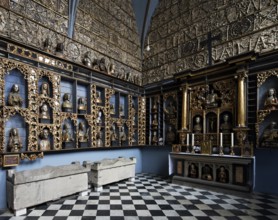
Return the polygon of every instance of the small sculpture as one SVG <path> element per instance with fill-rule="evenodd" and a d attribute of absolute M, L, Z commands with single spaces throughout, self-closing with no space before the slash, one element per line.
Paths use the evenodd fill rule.
<path fill-rule="evenodd" d="M 111 115 L 115 114 L 115 108 L 114 104 L 110 104 L 110 114 L 113 114 Z"/>
<path fill-rule="evenodd" d="M 41 86 L 41 95 L 44 97 L 49 97 L 50 92 L 49 91 L 49 84 L 47 82 L 43 82 Z"/>
<path fill-rule="evenodd" d="M 105 58 L 101 58 L 99 62 L 99 70 L 103 72 L 106 72 L 107 74 L 107 68 L 105 62 Z"/>
<path fill-rule="evenodd" d="M 100 125 L 102 124 L 102 112 L 100 109 L 98 112 L 98 116 L 96 120 L 97 124 Z"/>
<path fill-rule="evenodd" d="M 21 150 L 22 146 L 22 142 L 19 135 L 18 130 L 17 128 L 12 128 L 9 133 L 9 137 L 8 146 L 7 146 L 10 151 L 13 152 L 19 152 Z"/>
<path fill-rule="evenodd" d="M 274 110 L 278 109 L 278 100 L 276 96 L 276 90 L 274 88 L 270 88 L 268 91 L 268 96 L 265 101 L 264 104 L 264 108 L 268 110 Z"/>
<path fill-rule="evenodd" d="M 191 163 L 189 167 L 189 177 L 196 178 L 197 178 L 197 172 L 196 165 L 193 163 Z"/>
<path fill-rule="evenodd" d="M 89 128 L 86 132 L 86 127 L 84 122 L 80 122 L 78 126 L 78 130 L 77 135 L 79 143 L 80 142 L 87 142 L 88 140 L 88 136 Z"/>
<path fill-rule="evenodd" d="M 103 147 L 102 134 L 103 136 L 102 131 L 99 131 L 97 134 L 96 138 L 97 138 L 96 142 L 96 146 L 99 147 Z"/>
<path fill-rule="evenodd" d="M 152 107 L 152 111 L 154 112 L 157 112 L 158 109 L 157 102 L 155 99 Z"/>
<path fill-rule="evenodd" d="M 155 130 L 153 133 L 152 141 L 152 145 L 157 145 L 158 144 L 158 140 L 157 133 Z"/>
<path fill-rule="evenodd" d="M 111 137 L 110 135 L 111 139 L 111 142 L 113 142 L 117 140 L 118 139 L 116 131 L 116 127 L 114 123 L 111 127 Z"/>
<path fill-rule="evenodd" d="M 122 144 L 123 141 L 127 141 L 125 140 L 127 139 L 124 126 L 123 126 L 121 127 L 120 128 L 119 136 Z"/>
<path fill-rule="evenodd" d="M 63 111 L 70 112 L 71 112 L 73 107 L 72 108 L 72 104 L 70 100 L 71 96 L 69 93 L 65 93 L 63 97 L 63 101 L 62 106 Z"/>
<path fill-rule="evenodd" d="M 84 97 L 80 97 L 78 100 L 78 109 L 79 113 L 84 112 L 86 112 L 87 108 L 86 102 Z"/>
<path fill-rule="evenodd" d="M 166 143 L 169 144 L 173 144 L 173 142 L 174 142 L 176 137 L 175 132 L 174 134 L 171 124 L 168 128 L 168 130 L 166 136 Z"/>
<path fill-rule="evenodd" d="M 101 93 L 102 92 L 98 91 L 96 93 L 96 103 L 98 104 L 102 104 Z"/>
<path fill-rule="evenodd" d="M 276 127 L 277 123 L 274 121 L 272 121 L 268 127 L 264 130 L 262 136 L 262 140 L 261 145 L 264 147 L 278 147 L 278 129 Z"/>
<path fill-rule="evenodd" d="M 133 116 L 132 119 L 132 126 L 136 126 L 136 116 Z"/>
<path fill-rule="evenodd" d="M 195 119 L 195 124 L 193 128 L 194 133 L 201 133 L 202 132 L 201 117 L 197 116 Z"/>
<path fill-rule="evenodd" d="M 82 61 L 84 65 L 91 68 L 92 67 L 92 63 L 90 57 L 90 52 L 89 51 L 84 54 L 84 59 Z"/>
<path fill-rule="evenodd" d="M 71 142 L 75 140 L 72 138 L 71 128 L 70 124 L 69 124 L 66 122 L 63 127 L 62 136 L 62 141 L 65 142 Z"/>
<path fill-rule="evenodd" d="M 8 96 L 8 105 L 11 106 L 18 107 L 22 107 L 23 101 L 23 100 L 20 95 L 19 92 L 19 86 L 18 84 L 14 84 L 12 87 L 10 92 Z"/>
<path fill-rule="evenodd" d="M 158 123 L 157 114 L 155 114 L 153 115 L 152 126 L 158 126 Z"/>
<path fill-rule="evenodd" d="M 205 105 L 207 108 L 211 108 L 218 107 L 218 103 L 217 102 L 219 99 L 218 95 L 214 92 L 214 89 L 211 89 L 209 94 L 207 95 Z"/>
<path fill-rule="evenodd" d="M 124 106 L 125 105 L 120 105 L 119 113 L 120 111 L 119 115 L 120 113 L 120 117 L 125 117 Z"/>
<path fill-rule="evenodd" d="M 176 114 L 176 110 L 175 106 L 174 106 L 172 101 L 171 100 L 166 108 L 164 108 L 164 113 L 169 116 L 174 115 Z"/>
<path fill-rule="evenodd" d="M 40 118 L 41 119 L 50 119 L 48 108 L 47 104 L 44 103 L 41 107 Z"/>
<path fill-rule="evenodd" d="M 224 183 L 228 182 L 227 181 L 227 176 L 226 172 L 225 167 L 221 166 L 219 169 L 218 178 L 219 182 Z"/>
<path fill-rule="evenodd" d="M 42 152 L 43 151 L 51 150 L 49 138 L 48 139 L 49 134 L 49 130 L 46 128 L 45 127 L 40 135 L 41 139 L 39 143 L 39 148 Z"/>
<path fill-rule="evenodd" d="M 63 57 L 64 49 L 64 44 L 62 42 L 58 42 L 60 43 L 57 43 L 56 50 L 56 55 L 59 57 Z"/>
<path fill-rule="evenodd" d="M 230 122 L 229 121 L 229 116 L 228 114 L 224 114 L 223 117 L 223 122 L 220 126 L 220 130 L 224 133 L 230 133 L 232 128 L 232 126 Z"/>

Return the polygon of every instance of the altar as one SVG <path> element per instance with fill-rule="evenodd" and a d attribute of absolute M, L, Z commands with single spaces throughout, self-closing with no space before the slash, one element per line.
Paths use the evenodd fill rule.
<path fill-rule="evenodd" d="M 186 184 L 195 184 L 215 187 L 219 188 L 223 188 L 232 190 L 241 191 L 251 192 L 253 190 L 254 182 L 255 161 L 255 157 L 243 157 L 227 155 L 223 155 L 213 154 L 209 155 L 201 154 L 194 154 L 182 152 L 173 152 L 169 154 L 169 175 L 173 175 L 172 183 L 185 185 Z"/>

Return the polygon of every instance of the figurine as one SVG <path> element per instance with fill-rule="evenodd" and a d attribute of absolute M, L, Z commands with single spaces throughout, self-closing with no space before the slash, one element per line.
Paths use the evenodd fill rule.
<path fill-rule="evenodd" d="M 103 72 L 107 72 L 107 68 L 105 62 L 105 58 L 104 57 L 100 59 L 99 64 L 99 70 Z"/>
<path fill-rule="evenodd" d="M 272 121 L 269 126 L 265 129 L 262 135 L 262 144 L 260 144 L 264 147 L 277 147 L 278 145 L 278 129 L 276 127 L 277 123 L 274 121 Z"/>
<path fill-rule="evenodd" d="M 78 111 L 81 112 L 85 111 L 86 113 L 87 108 L 86 101 L 85 103 L 85 98 L 84 97 L 80 97 L 78 100 Z"/>
<path fill-rule="evenodd" d="M 70 112 L 71 112 L 73 107 L 72 108 L 72 104 L 70 100 L 70 95 L 69 93 L 65 93 L 63 97 L 63 102 L 62 107 L 63 111 Z"/>
<path fill-rule="evenodd" d="M 60 43 L 57 43 L 56 50 L 56 55 L 59 57 L 63 57 L 64 49 L 64 45 L 61 41 Z"/>
<path fill-rule="evenodd" d="M 210 93 L 207 96 L 205 102 L 205 107 L 210 108 L 218 107 L 218 103 L 216 102 L 219 100 L 218 96 L 214 91 L 214 89 L 211 89 Z"/>
<path fill-rule="evenodd" d="M 202 172 L 202 179 L 211 181 L 212 179 L 212 174 L 211 169 L 207 164 L 203 167 Z"/>
<path fill-rule="evenodd" d="M 268 96 L 265 101 L 264 104 L 264 108 L 268 110 L 274 110 L 278 109 L 278 100 L 276 96 L 276 90 L 274 88 L 270 88 L 268 91 Z"/>
<path fill-rule="evenodd" d="M 224 121 L 220 126 L 220 130 L 224 133 L 230 133 L 232 128 L 232 126 L 229 122 L 229 116 L 228 114 L 224 114 L 223 117 L 223 121 Z"/>
<path fill-rule="evenodd" d="M 45 127 L 40 135 L 41 139 L 39 143 L 39 148 L 42 152 L 43 151 L 51 150 L 49 138 L 48 139 L 49 134 L 49 130 L 46 128 Z"/>
<path fill-rule="evenodd" d="M 103 147 L 102 135 L 103 135 L 101 131 L 100 130 L 97 134 L 96 138 L 97 138 L 96 142 L 96 146 L 99 147 Z"/>
<path fill-rule="evenodd" d="M 75 140 L 72 138 L 71 130 L 70 125 L 71 124 L 69 124 L 66 122 L 63 127 L 62 136 L 62 141 L 65 142 L 71 142 Z"/>
<path fill-rule="evenodd" d="M 132 126 L 136 126 L 136 116 L 133 116 L 132 119 Z"/>
<path fill-rule="evenodd" d="M 115 124 L 114 123 L 111 127 L 111 137 L 110 135 L 111 139 L 111 142 L 113 142 L 117 140 L 119 138 L 117 136 Z"/>
<path fill-rule="evenodd" d="M 228 182 L 227 181 L 227 176 L 225 168 L 222 166 L 221 166 L 219 170 L 218 177 L 219 182 L 224 183 Z"/>
<path fill-rule="evenodd" d="M 102 124 L 102 112 L 100 109 L 98 112 L 98 116 L 96 120 L 97 124 L 100 125 Z"/>
<path fill-rule="evenodd" d="M 40 118 L 41 119 L 50 119 L 48 108 L 47 104 L 44 103 L 41 107 Z"/>
<path fill-rule="evenodd" d="M 193 163 L 191 163 L 189 169 L 189 177 L 196 178 L 197 178 L 197 172 L 196 165 Z"/>
<path fill-rule="evenodd" d="M 123 141 L 126 141 L 126 137 L 127 139 L 124 126 L 122 126 L 121 128 L 120 126 L 120 131 L 119 136 L 122 144 Z"/>
<path fill-rule="evenodd" d="M 88 135 L 89 129 L 86 131 L 85 123 L 84 122 L 80 122 L 78 126 L 78 130 L 77 135 L 79 143 L 80 142 L 87 142 L 88 140 Z"/>
<path fill-rule="evenodd" d="M 115 114 L 115 108 L 114 104 L 110 104 L 110 114 L 113 114 L 111 115 Z"/>
<path fill-rule="evenodd" d="M 8 96 L 8 105 L 11 106 L 18 107 L 22 107 L 23 101 L 23 100 L 20 95 L 19 92 L 19 86 L 18 84 L 14 84 L 11 89 L 11 91 L 9 95 Z"/>
<path fill-rule="evenodd" d="M 119 109 L 120 115 L 120 117 L 125 117 L 124 108 L 124 106 L 122 105 L 120 105 L 120 111 Z"/>
<path fill-rule="evenodd" d="M 101 92 L 99 91 L 97 91 L 96 94 L 96 103 L 98 104 L 102 104 L 101 96 Z"/>
<path fill-rule="evenodd" d="M 158 126 L 158 123 L 157 114 L 154 114 L 153 116 L 152 125 L 154 126 Z"/>
<path fill-rule="evenodd" d="M 41 86 L 41 95 L 44 97 L 49 97 L 49 84 L 47 82 L 43 82 Z"/>
<path fill-rule="evenodd" d="M 158 108 L 157 105 L 157 101 L 155 99 L 152 107 L 152 111 L 155 112 L 157 112 Z"/>
<path fill-rule="evenodd" d="M 172 129 L 172 128 L 171 124 L 168 128 L 168 130 L 166 136 L 166 143 L 169 144 L 173 144 L 173 142 L 174 142 L 176 137 L 174 136 L 176 136 Z"/>
<path fill-rule="evenodd" d="M 153 133 L 152 141 L 152 145 L 157 145 L 158 144 L 158 140 L 157 133 L 155 130 Z"/>
<path fill-rule="evenodd" d="M 9 136 L 8 149 L 10 149 L 11 152 L 19 152 L 21 150 L 22 146 L 22 142 L 19 135 L 18 130 L 17 128 L 12 128 L 9 133 Z"/>
<path fill-rule="evenodd" d="M 92 63 L 90 58 L 89 55 L 90 57 L 90 52 L 89 51 L 84 54 L 84 59 L 82 61 L 84 65 L 91 68 L 92 67 Z"/>
<path fill-rule="evenodd" d="M 195 124 L 193 128 L 194 133 L 201 133 L 202 132 L 201 117 L 197 116 L 195 119 Z"/>

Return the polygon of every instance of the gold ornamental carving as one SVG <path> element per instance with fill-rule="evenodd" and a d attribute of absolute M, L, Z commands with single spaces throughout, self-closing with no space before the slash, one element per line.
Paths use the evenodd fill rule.
<path fill-rule="evenodd" d="M 26 159 L 30 161 L 33 161 L 39 158 L 44 158 L 44 153 L 42 152 L 38 153 L 29 154 L 21 153 L 20 157 L 22 161 L 23 160 Z"/>
<path fill-rule="evenodd" d="M 260 87 L 266 80 L 268 78 L 271 76 L 275 76 L 278 77 L 278 70 L 276 69 L 272 70 L 271 70 L 259 73 L 257 76 L 257 87 Z"/>

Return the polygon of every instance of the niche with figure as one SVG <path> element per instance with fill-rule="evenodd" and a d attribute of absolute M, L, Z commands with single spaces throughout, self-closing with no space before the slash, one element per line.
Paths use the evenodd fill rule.
<path fill-rule="evenodd" d="M 128 128 L 126 124 L 125 124 L 119 127 L 119 145 L 122 146 L 127 146 L 128 144 Z"/>
<path fill-rule="evenodd" d="M 24 79 L 24 74 L 22 74 L 18 69 L 14 69 L 8 72 L 5 76 L 5 100 L 6 106 L 22 108 L 28 108 L 28 86 L 27 81 L 28 80 Z"/>
<path fill-rule="evenodd" d="M 27 151 L 28 141 L 28 128 L 27 124 L 24 119 L 20 114 L 14 114 L 16 115 L 10 117 L 5 124 L 5 132 L 4 132 L 6 143 L 6 147 L 5 152 L 22 152 Z"/>
<path fill-rule="evenodd" d="M 46 102 L 44 102 L 39 108 L 39 119 L 40 123 L 42 123 L 47 124 L 52 123 L 53 120 L 52 115 L 53 115 L 52 113 L 53 111 L 49 104 Z"/>
<path fill-rule="evenodd" d="M 118 115 L 118 110 L 117 112 L 118 108 L 118 105 L 116 103 L 116 94 L 114 94 L 110 97 L 109 102 L 109 113 L 111 117 L 116 117 L 114 116 Z"/>
<path fill-rule="evenodd" d="M 90 109 L 88 103 L 90 103 L 90 101 L 89 96 L 90 98 L 89 91 L 89 86 L 84 84 L 78 83 L 77 86 L 77 92 L 76 96 L 77 100 L 77 111 L 75 111 L 79 114 L 90 114 Z"/>
<path fill-rule="evenodd" d="M 119 117 L 122 118 L 126 119 L 128 116 L 128 103 L 127 96 L 122 94 L 120 94 L 119 111 Z"/>
<path fill-rule="evenodd" d="M 201 178 L 205 180 L 212 181 L 213 179 L 213 174 L 212 170 L 213 172 L 212 165 L 210 164 L 205 164 L 202 168 L 202 174 Z"/>
<path fill-rule="evenodd" d="M 47 127 L 43 127 L 41 131 L 40 130 L 39 139 L 39 151 L 45 151 L 54 150 L 52 149 L 53 143 L 53 135 L 51 130 Z"/>
<path fill-rule="evenodd" d="M 69 119 L 65 119 L 62 125 L 62 145 L 63 149 L 68 149 L 75 148 L 75 133 L 76 133 L 74 128 L 74 124 L 72 120 L 68 118 Z"/>
<path fill-rule="evenodd" d="M 76 101 L 75 89 L 75 85 L 73 82 L 63 79 L 61 82 L 61 89 L 60 87 L 61 93 L 60 101 L 61 103 L 61 110 L 64 112 L 75 113 L 76 111 L 75 105 Z"/>
<path fill-rule="evenodd" d="M 216 181 L 219 182 L 224 183 L 228 183 L 229 181 L 229 172 L 227 168 L 228 167 L 226 167 L 224 165 L 220 166 L 220 167 L 216 169 Z"/>
<path fill-rule="evenodd" d="M 119 140 L 119 135 L 118 137 L 119 132 L 119 128 L 117 127 L 116 123 L 112 123 L 111 127 L 110 128 L 110 146 L 118 146 Z"/>
<path fill-rule="evenodd" d="M 78 148 L 89 147 L 90 133 L 90 128 L 86 119 L 82 117 L 79 117 L 78 120 L 77 124 L 77 128 L 76 137 L 78 145 Z"/>
<path fill-rule="evenodd" d="M 105 103 L 105 93 L 104 88 L 98 87 L 96 89 L 95 103 L 98 105 L 103 106 Z"/>
<path fill-rule="evenodd" d="M 207 112 L 206 119 L 206 133 L 216 133 L 217 131 L 217 122 L 218 122 L 217 118 L 217 114 L 214 112 L 209 112 L 208 114 Z"/>
<path fill-rule="evenodd" d="M 48 77 L 41 77 L 43 78 L 39 79 L 38 85 L 39 93 L 40 97 L 47 98 L 51 98 L 53 97 L 53 93 L 52 84 L 50 80 L 49 81 Z"/>
<path fill-rule="evenodd" d="M 192 164 L 189 164 L 188 169 L 188 177 L 194 178 L 198 178 L 199 174 L 198 164 L 194 163 L 190 163 Z"/>

